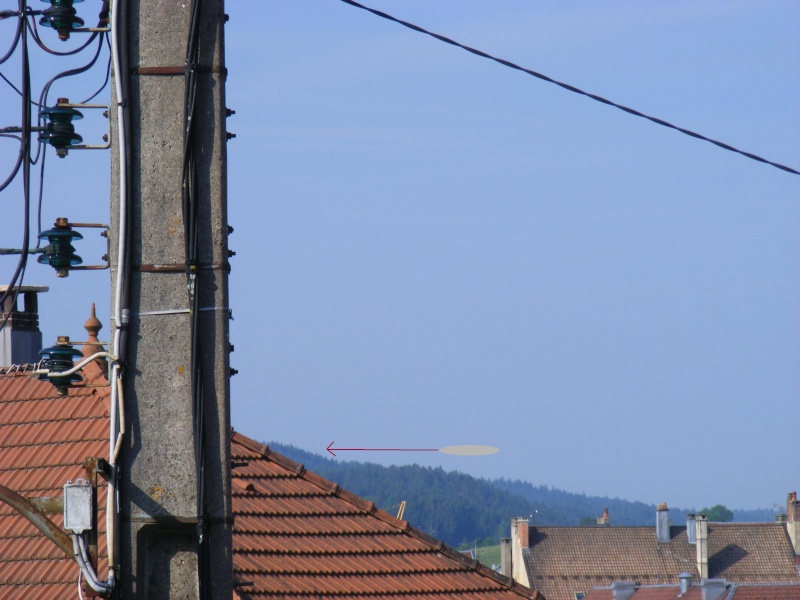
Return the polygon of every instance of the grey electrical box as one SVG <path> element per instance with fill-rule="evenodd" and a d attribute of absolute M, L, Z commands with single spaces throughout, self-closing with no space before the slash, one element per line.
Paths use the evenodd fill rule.
<path fill-rule="evenodd" d="M 82 479 L 78 479 L 74 483 L 70 481 L 64 485 L 64 525 L 65 529 L 71 530 L 76 534 L 84 531 L 91 530 L 93 526 L 93 508 L 92 504 L 93 492 L 91 484 L 87 481 Z"/>

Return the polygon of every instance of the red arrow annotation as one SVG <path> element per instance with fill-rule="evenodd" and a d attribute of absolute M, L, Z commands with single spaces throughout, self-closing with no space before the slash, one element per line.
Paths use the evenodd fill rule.
<path fill-rule="evenodd" d="M 427 448 L 333 448 L 334 442 L 331 442 L 326 450 L 336 457 L 335 451 L 374 451 L 397 452 L 439 452 L 444 454 L 462 456 L 481 456 L 499 453 L 499 448 L 492 446 L 469 444 L 471 445 L 463 445 L 447 446 L 439 449 Z"/>
<path fill-rule="evenodd" d="M 440 449 L 420 448 L 332 448 L 335 442 L 331 442 L 327 448 L 325 449 L 335 457 L 334 449 L 336 451 L 376 451 L 399 452 L 438 452 Z"/>

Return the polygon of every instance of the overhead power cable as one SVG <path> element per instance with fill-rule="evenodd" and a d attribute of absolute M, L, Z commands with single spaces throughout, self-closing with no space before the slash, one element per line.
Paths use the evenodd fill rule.
<path fill-rule="evenodd" d="M 600 96 L 587 92 L 569 84 L 556 80 L 538 72 L 525 68 L 506 60 L 494 56 L 477 49 L 462 44 L 451 39 L 390 15 L 381 11 L 365 6 L 353 0 L 340 0 L 343 2 L 404 26 L 418 32 L 425 34 L 445 43 L 455 46 L 476 55 L 493 61 L 505 66 L 522 72 L 547 82 L 552 83 L 569 91 L 585 96 L 602 103 L 619 109 L 632 115 L 643 118 L 662 126 L 673 129 L 691 137 L 706 141 L 726 150 L 740 154 L 750 159 L 767 164 L 782 170 L 800 176 L 800 172 L 792 168 L 766 159 L 751 153 L 740 150 L 723 142 L 718 141 L 687 129 L 679 127 L 668 122 L 614 102 Z"/>

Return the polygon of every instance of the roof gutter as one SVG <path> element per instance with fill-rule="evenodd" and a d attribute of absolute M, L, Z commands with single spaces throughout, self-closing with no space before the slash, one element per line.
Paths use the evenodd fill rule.
<path fill-rule="evenodd" d="M 46 515 L 27 499 L 10 489 L 0 484 L 0 501 L 4 502 L 17 511 L 50 540 L 55 544 L 66 554 L 67 558 L 74 560 L 75 556 L 69 536 L 47 517 Z"/>

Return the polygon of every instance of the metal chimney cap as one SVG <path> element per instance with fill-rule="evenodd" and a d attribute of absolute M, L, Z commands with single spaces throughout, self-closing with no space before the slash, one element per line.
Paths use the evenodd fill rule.
<path fill-rule="evenodd" d="M 24 286 L 15 287 L 21 293 L 30 292 L 43 293 L 49 291 L 49 286 L 44 286 L 22 285 Z M 9 286 L 3 283 L 0 287 L 0 293 L 4 293 L 9 290 Z"/>

